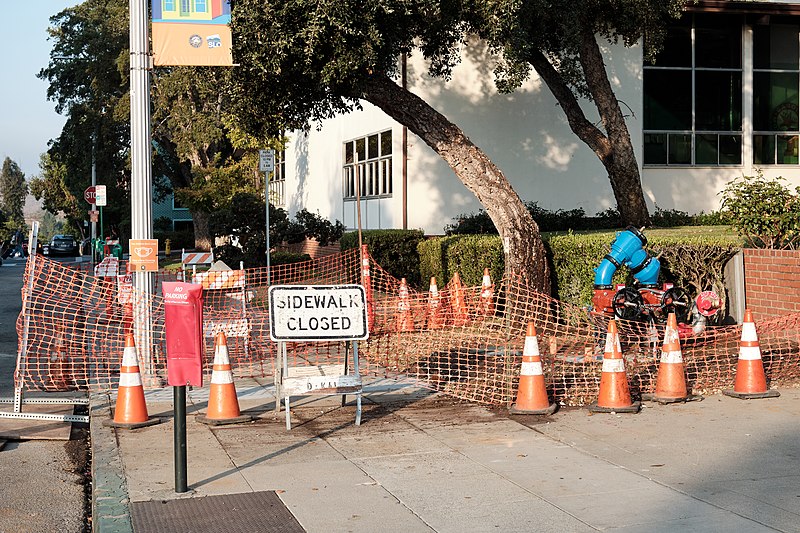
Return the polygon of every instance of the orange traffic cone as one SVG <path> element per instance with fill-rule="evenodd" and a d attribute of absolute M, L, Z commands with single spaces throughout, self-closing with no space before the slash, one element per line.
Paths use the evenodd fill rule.
<path fill-rule="evenodd" d="M 664 339 L 659 366 L 655 393 L 651 395 L 643 395 L 643 399 L 653 400 L 663 404 L 703 399 L 703 397 L 689 394 L 686 384 L 685 375 L 676 317 L 675 313 L 669 313 L 664 335 Z"/>
<path fill-rule="evenodd" d="M 125 335 L 125 346 L 122 360 L 116 406 L 113 420 L 105 420 L 103 425 L 131 429 L 153 425 L 161 422 L 160 418 L 152 418 L 148 416 L 141 376 L 139 372 L 137 352 L 132 332 Z"/>
<path fill-rule="evenodd" d="M 458 326 L 465 326 L 468 320 L 468 314 L 464 290 L 459 273 L 455 272 L 451 282 L 450 298 L 453 317 L 453 325 Z"/>
<path fill-rule="evenodd" d="M 611 319 L 608 325 L 602 369 L 598 400 L 589 406 L 590 411 L 599 412 L 635 413 L 639 411 L 641 406 L 640 402 L 632 402 L 622 355 L 616 321 Z"/>
<path fill-rule="evenodd" d="M 547 415 L 552 414 L 557 408 L 556 403 L 550 404 L 546 389 L 542 366 L 534 324 L 530 322 L 527 327 L 516 403 L 510 408 L 510 414 L 524 414 Z"/>
<path fill-rule="evenodd" d="M 431 277 L 429 289 L 427 320 L 427 328 L 431 330 L 441 328 L 443 324 L 441 312 L 441 302 L 435 277 Z"/>
<path fill-rule="evenodd" d="M 211 425 L 221 425 L 239 423 L 252 420 L 253 416 L 241 415 L 235 388 L 228 352 L 226 334 L 220 331 L 215 338 L 215 353 L 212 372 L 207 412 L 206 416 L 197 416 L 196 421 Z"/>
<path fill-rule="evenodd" d="M 734 390 L 724 390 L 722 394 L 742 399 L 751 399 L 775 397 L 781 396 L 778 391 L 768 389 L 756 330 L 750 310 L 746 309 L 742 327 L 742 332 L 739 351 Z"/>
<path fill-rule="evenodd" d="M 481 312 L 486 315 L 490 315 L 494 314 L 494 285 L 490 276 L 489 269 L 485 267 L 482 280 L 482 287 L 480 295 L 481 301 Z"/>
<path fill-rule="evenodd" d="M 398 293 L 399 297 L 398 302 L 398 312 L 396 322 L 396 328 L 398 332 L 413 332 L 414 328 L 413 319 L 411 315 L 411 307 L 406 279 L 402 278 Z"/>

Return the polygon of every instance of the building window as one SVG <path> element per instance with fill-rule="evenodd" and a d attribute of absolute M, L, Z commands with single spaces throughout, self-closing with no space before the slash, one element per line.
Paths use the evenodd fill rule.
<path fill-rule="evenodd" d="M 663 50 L 653 63 L 645 63 L 643 72 L 644 114 L 644 165 L 675 165 L 700 166 L 742 165 L 742 18 L 738 16 L 698 14 L 687 16 L 679 23 L 669 28 Z"/>
<path fill-rule="evenodd" d="M 355 199 L 357 195 L 364 198 L 388 197 L 392 195 L 392 133 L 390 129 L 382 132 L 344 142 L 343 188 L 343 195 L 345 199 Z"/>
<path fill-rule="evenodd" d="M 275 152 L 274 170 L 269 179 L 269 202 L 276 207 L 282 208 L 286 208 L 285 181 L 286 176 L 285 161 L 285 150 Z"/>
<path fill-rule="evenodd" d="M 188 210 L 188 207 L 187 207 L 176 197 L 174 193 L 172 193 L 172 209 L 175 210 Z"/>
<path fill-rule="evenodd" d="M 800 135 L 800 125 L 798 121 L 798 109 L 800 90 L 800 24 L 786 20 L 777 20 L 773 17 L 770 25 L 753 25 L 753 164 L 798 164 L 798 135 Z"/>
<path fill-rule="evenodd" d="M 189 16 L 191 13 L 191 0 L 180 0 L 180 16 Z"/>
<path fill-rule="evenodd" d="M 163 6 L 163 10 L 166 11 L 174 11 L 175 9 L 175 0 L 164 0 Z"/>
<path fill-rule="evenodd" d="M 195 0 L 195 4 L 194 7 L 196 12 L 201 13 L 205 13 L 207 10 L 206 4 L 206 0 Z"/>

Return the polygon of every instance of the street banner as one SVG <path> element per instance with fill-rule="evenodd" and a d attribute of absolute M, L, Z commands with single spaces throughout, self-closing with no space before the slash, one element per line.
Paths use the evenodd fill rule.
<path fill-rule="evenodd" d="M 156 66 L 174 65 L 199 66 L 232 66 L 232 37 L 229 25 L 231 14 L 230 0 L 151 0 L 152 12 L 152 42 L 154 62 Z"/>

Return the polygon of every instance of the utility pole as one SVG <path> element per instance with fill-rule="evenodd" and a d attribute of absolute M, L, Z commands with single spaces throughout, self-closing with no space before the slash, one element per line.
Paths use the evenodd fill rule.
<path fill-rule="evenodd" d="M 149 52 L 148 25 L 148 0 L 129 0 L 130 26 L 130 94 L 131 116 L 131 216 L 132 223 L 131 239 L 151 239 L 153 234 L 152 221 L 152 200 L 151 133 L 149 71 L 151 63 Z M 134 276 L 135 297 L 136 307 L 134 311 L 134 333 L 137 345 L 144 364 L 145 371 L 152 374 L 152 360 L 151 356 L 152 336 L 150 310 L 150 305 L 153 289 L 153 278 L 150 272 L 137 271 Z"/>

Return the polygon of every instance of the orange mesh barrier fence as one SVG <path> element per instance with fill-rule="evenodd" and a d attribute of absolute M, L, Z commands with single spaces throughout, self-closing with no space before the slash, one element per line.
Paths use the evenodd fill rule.
<path fill-rule="evenodd" d="M 585 405 L 597 398 L 608 319 L 537 293 L 516 277 L 465 288 L 457 277 L 428 290 L 417 290 L 392 276 L 356 249 L 312 261 L 271 267 L 271 284 L 331 285 L 363 283 L 367 296 L 370 339 L 359 344 L 361 374 L 416 382 L 457 397 L 489 405 L 508 406 L 515 401 L 527 323 L 535 323 L 547 389 L 553 399 L 566 405 Z M 114 277 L 98 277 L 86 267 L 76 269 L 39 256 L 29 258 L 23 288 L 23 310 L 17 322 L 21 353 L 15 378 L 17 387 L 30 390 L 110 390 L 117 386 L 125 333 L 133 328 L 135 313 L 149 312 L 151 325 L 144 338 L 150 338 L 149 351 L 144 349 L 140 369 L 145 388 L 166 386 L 164 318 L 161 282 L 177 280 L 177 273 L 159 272 L 155 277 L 153 296 L 122 288 Z M 235 377 L 274 378 L 277 343 L 270 340 L 267 271 L 263 268 L 197 274 L 197 282 L 204 284 L 205 377 L 211 377 L 215 335 L 222 330 L 227 335 L 230 360 Z M 733 384 L 742 326 L 709 327 L 702 334 L 680 339 L 688 386 L 696 393 L 715 393 Z M 800 384 L 800 313 L 756 322 L 765 374 L 774 385 Z M 618 320 L 620 339 L 632 395 L 654 392 L 664 333 L 662 326 Z M 348 354 L 348 342 L 286 342 L 289 367 L 344 365 Z"/>

